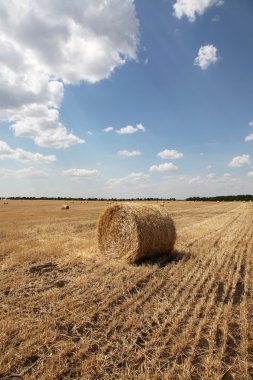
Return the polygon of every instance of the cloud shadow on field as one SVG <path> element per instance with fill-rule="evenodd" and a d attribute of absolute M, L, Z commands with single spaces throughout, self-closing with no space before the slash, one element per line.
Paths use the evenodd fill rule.
<path fill-rule="evenodd" d="M 135 263 L 136 266 L 142 266 L 157 265 L 161 267 L 164 267 L 174 262 L 178 262 L 182 260 L 186 261 L 190 259 L 191 255 L 191 253 L 189 252 L 173 250 L 172 252 L 167 252 L 163 254 L 156 257 L 151 258 L 143 259 Z"/>

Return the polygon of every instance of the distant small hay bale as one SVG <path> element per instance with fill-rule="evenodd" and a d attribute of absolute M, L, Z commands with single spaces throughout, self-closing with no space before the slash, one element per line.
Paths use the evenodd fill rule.
<path fill-rule="evenodd" d="M 65 210 L 69 209 L 69 205 L 64 204 L 64 205 L 61 206 L 61 209 L 64 210 Z"/>
<path fill-rule="evenodd" d="M 164 207 L 166 205 L 163 203 L 161 203 L 160 206 Z"/>
<path fill-rule="evenodd" d="M 9 203 L 8 202 L 4 202 L 5 205 Z"/>
<path fill-rule="evenodd" d="M 123 259 L 130 263 L 138 262 L 143 259 L 151 258 L 172 251 L 176 240 L 176 232 L 173 220 L 170 217 L 167 210 L 156 205 L 151 205 L 127 203 L 116 203 L 103 210 L 98 221 L 98 246 L 101 253 L 107 256 L 114 258 Z"/>

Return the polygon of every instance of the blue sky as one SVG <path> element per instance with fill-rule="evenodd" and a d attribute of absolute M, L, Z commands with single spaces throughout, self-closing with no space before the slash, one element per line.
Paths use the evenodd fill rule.
<path fill-rule="evenodd" d="M 253 72 L 253 4 L 251 0 L 149 0 L 107 0 L 62 2 L 58 0 L 39 2 L 24 0 L 22 7 L 18 0 L 0 2 L 0 196 L 26 196 L 137 197 L 176 197 L 201 196 L 252 193 L 253 185 Z"/>

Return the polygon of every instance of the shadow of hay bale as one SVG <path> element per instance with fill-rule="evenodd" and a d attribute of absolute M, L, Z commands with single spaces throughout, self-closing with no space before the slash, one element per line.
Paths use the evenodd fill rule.
<path fill-rule="evenodd" d="M 186 261 L 190 259 L 191 255 L 191 253 L 187 252 L 174 250 L 174 251 L 160 255 L 156 257 L 145 259 L 139 261 L 132 265 L 139 266 L 144 266 L 157 265 L 161 267 L 165 267 L 171 263 L 178 262 L 182 260 Z"/>

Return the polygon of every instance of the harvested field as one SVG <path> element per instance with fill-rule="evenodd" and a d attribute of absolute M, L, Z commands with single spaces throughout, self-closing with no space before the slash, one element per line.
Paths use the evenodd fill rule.
<path fill-rule="evenodd" d="M 9 201 L 8 205 L 0 204 L 0 263 L 1 267 L 0 294 L 0 378 L 39 379 L 44 380 L 77 379 L 91 380 L 100 379 L 196 379 L 251 380 L 253 374 L 253 203 L 166 202 L 164 208 L 169 209 L 177 229 L 177 239 L 174 251 L 169 259 L 162 258 L 133 265 L 106 258 L 97 254 L 96 237 L 96 221 L 101 210 L 107 206 L 106 202 L 72 203 L 67 213 L 61 210 L 62 203 L 55 201 Z"/>

